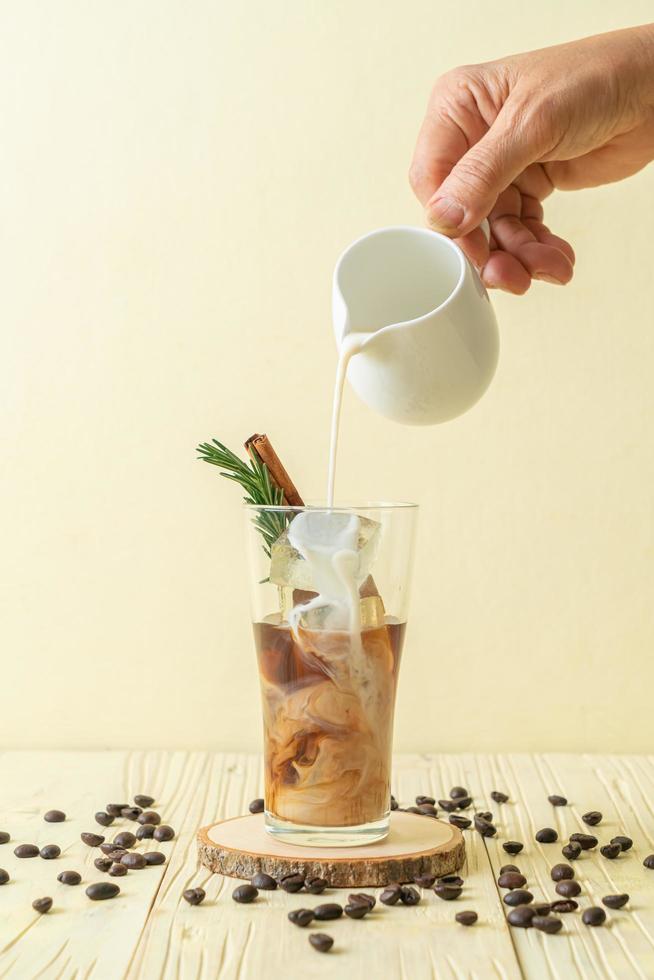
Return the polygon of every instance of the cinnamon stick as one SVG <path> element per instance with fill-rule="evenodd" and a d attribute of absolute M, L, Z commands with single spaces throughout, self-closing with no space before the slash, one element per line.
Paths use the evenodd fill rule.
<path fill-rule="evenodd" d="M 267 435 L 254 433 L 245 443 L 245 448 L 249 455 L 266 465 L 272 482 L 283 491 L 285 503 L 290 506 L 304 506 L 304 502 L 274 449 Z"/>

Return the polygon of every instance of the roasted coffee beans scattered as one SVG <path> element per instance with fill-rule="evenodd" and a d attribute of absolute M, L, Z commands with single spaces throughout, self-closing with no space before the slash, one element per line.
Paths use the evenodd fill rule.
<path fill-rule="evenodd" d="M 0 845 L 9 842 L 10 838 L 10 834 L 8 832 L 0 831 Z"/>
<path fill-rule="evenodd" d="M 415 802 L 416 806 L 420 806 L 424 804 L 429 804 L 433 806 L 436 802 L 435 798 L 428 796 L 419 795 L 415 797 Z"/>
<path fill-rule="evenodd" d="M 644 859 L 643 864 L 645 868 L 650 869 L 654 869 L 654 854 L 650 854 Z"/>
<path fill-rule="evenodd" d="M 524 844 L 520 842 L 514 841 L 507 841 L 502 844 L 502 846 L 506 853 L 513 855 L 515 855 L 519 853 L 523 850 Z"/>
<path fill-rule="evenodd" d="M 463 798 L 469 796 L 468 790 L 461 786 L 456 786 L 451 789 L 449 794 L 451 799 L 458 799 Z"/>
<path fill-rule="evenodd" d="M 540 843 L 555 843 L 558 839 L 558 834 L 556 830 L 552 828 L 546 827 L 538 831 L 535 836 L 536 841 Z"/>
<path fill-rule="evenodd" d="M 603 845 L 600 849 L 600 853 L 606 858 L 612 860 L 618 857 L 623 852 L 619 842 Z"/>
<path fill-rule="evenodd" d="M 458 828 L 458 829 L 463 830 L 470 828 L 472 824 L 471 820 L 458 814 L 450 814 L 448 819 L 450 823 Z"/>
<path fill-rule="evenodd" d="M 516 872 L 520 873 L 519 867 L 513 864 L 508 864 L 502 866 L 499 871 L 499 874 L 502 875 L 508 872 Z"/>
<path fill-rule="evenodd" d="M 398 884 L 393 884 L 383 890 L 380 896 L 380 902 L 385 905 L 390 906 L 396 905 L 399 901 L 401 896 L 401 886 Z"/>
<path fill-rule="evenodd" d="M 584 909 L 582 913 L 582 920 L 584 924 L 591 926 L 600 926 L 606 921 L 606 913 L 602 908 L 594 906 Z"/>
<path fill-rule="evenodd" d="M 475 829 L 479 832 L 482 837 L 493 837 L 497 832 L 495 826 L 479 813 L 474 816 L 474 821 Z"/>
<path fill-rule="evenodd" d="M 6 884 L 10 879 L 8 872 L 4 869 L 0 869 L 0 885 Z"/>
<path fill-rule="evenodd" d="M 118 885 L 107 881 L 93 883 L 86 888 L 86 894 L 88 898 L 94 901 L 106 900 L 114 897 L 120 893 L 120 889 Z"/>
<path fill-rule="evenodd" d="M 136 843 L 136 837 L 131 831 L 122 831 L 116 835 L 113 842 L 116 847 L 125 849 L 133 847 Z"/>
<path fill-rule="evenodd" d="M 532 927 L 548 934 L 555 934 L 561 930 L 563 923 L 561 919 L 558 919 L 551 916 L 544 916 L 536 915 L 532 918 L 531 923 Z"/>
<path fill-rule="evenodd" d="M 602 903 L 608 908 L 616 910 L 622 908 L 629 900 L 629 896 L 626 892 L 621 894 L 607 895 L 602 898 Z"/>
<path fill-rule="evenodd" d="M 119 862 L 124 854 L 127 853 L 125 849 L 121 848 L 115 848 L 105 853 L 115 862 Z"/>
<path fill-rule="evenodd" d="M 456 885 L 439 882 L 438 881 L 433 890 L 438 897 L 446 901 L 451 901 L 459 898 L 462 892 L 462 887 Z"/>
<path fill-rule="evenodd" d="M 130 870 L 138 870 L 142 869 L 146 866 L 146 862 L 144 854 L 137 852 L 127 852 L 121 856 L 120 861 L 124 866 Z"/>
<path fill-rule="evenodd" d="M 478 914 L 474 911 L 464 911 L 458 912 L 455 916 L 455 920 L 460 924 L 466 926 L 472 926 L 478 921 Z"/>
<path fill-rule="evenodd" d="M 165 863 L 166 857 L 162 852 L 154 851 L 148 851 L 143 854 L 146 866 L 157 866 Z"/>
<path fill-rule="evenodd" d="M 520 873 L 516 871 L 508 871 L 498 876 L 498 885 L 503 888 L 512 890 L 518 888 L 522 888 L 526 883 L 526 878 Z"/>
<path fill-rule="evenodd" d="M 448 875 L 442 876 L 436 880 L 436 883 L 445 885 L 461 887 L 463 886 L 464 882 L 463 878 L 458 875 L 454 874 L 450 874 Z"/>
<path fill-rule="evenodd" d="M 548 796 L 548 801 L 554 806 L 567 806 L 568 800 L 564 797 L 556 794 Z"/>
<path fill-rule="evenodd" d="M 332 947 L 334 941 L 332 937 L 327 934 L 321 933 L 311 933 L 309 936 L 309 941 L 313 948 L 322 953 L 327 953 Z"/>
<path fill-rule="evenodd" d="M 127 808 L 129 804 L 123 803 L 110 803 L 106 805 L 105 810 L 108 814 L 117 817 L 121 816 L 123 809 Z"/>
<path fill-rule="evenodd" d="M 183 892 L 183 898 L 191 905 L 196 906 L 202 903 L 206 895 L 204 889 L 200 887 L 196 887 L 188 889 Z"/>
<path fill-rule="evenodd" d="M 40 851 L 40 855 L 42 859 L 49 860 L 55 859 L 59 857 L 61 853 L 61 849 L 58 845 L 54 844 L 50 844 L 42 847 Z"/>
<path fill-rule="evenodd" d="M 555 891 L 564 898 L 574 898 L 580 894 L 581 890 L 580 884 L 575 880 L 568 879 L 566 880 L 562 880 L 556 883 Z"/>
<path fill-rule="evenodd" d="M 251 885 L 259 890 L 276 890 L 277 886 L 276 880 L 271 876 L 263 872 L 257 872 L 251 879 Z"/>
<path fill-rule="evenodd" d="M 136 831 L 136 837 L 138 840 L 147 839 L 152 839 L 154 834 L 155 826 L 154 824 L 147 823 L 138 827 Z"/>
<path fill-rule="evenodd" d="M 622 851 L 628 851 L 633 845 L 633 840 L 627 836 L 619 835 L 611 838 L 610 843 L 619 843 L 621 847 Z"/>
<path fill-rule="evenodd" d="M 288 918 L 292 923 L 301 927 L 307 927 L 312 920 L 313 922 L 314 915 L 312 910 L 302 908 L 293 910 L 288 913 Z"/>
<path fill-rule="evenodd" d="M 14 849 L 14 853 L 17 858 L 32 858 L 38 856 L 40 852 L 38 846 L 31 844 L 23 844 L 18 846 Z"/>
<path fill-rule="evenodd" d="M 110 876 L 115 877 L 120 877 L 125 875 L 129 872 L 126 866 L 119 862 L 114 862 L 111 866 L 108 872 Z"/>
<path fill-rule="evenodd" d="M 424 875 L 414 879 L 414 884 L 422 888 L 428 889 L 432 888 L 436 880 L 435 876 L 428 875 Z"/>
<path fill-rule="evenodd" d="M 447 812 L 452 812 L 456 811 L 459 807 L 459 803 L 457 799 L 439 799 L 438 802 L 438 806 L 442 809 Z"/>
<path fill-rule="evenodd" d="M 490 793 L 491 799 L 499 804 L 508 803 L 509 797 L 506 793 L 499 791 L 495 790 Z"/>
<path fill-rule="evenodd" d="M 412 906 L 419 904 L 420 900 L 420 893 L 413 887 L 405 884 L 401 889 L 400 899 L 403 905 Z"/>
<path fill-rule="evenodd" d="M 304 879 L 302 875 L 298 874 L 291 874 L 286 876 L 285 876 L 280 880 L 279 885 L 284 891 L 291 893 L 299 892 L 304 887 Z"/>
<path fill-rule="evenodd" d="M 43 819 L 47 822 L 55 823 L 62 822 L 66 820 L 66 815 L 62 810 L 53 809 L 46 812 Z"/>
<path fill-rule="evenodd" d="M 581 845 L 577 842 L 571 842 L 562 847 L 562 854 L 569 860 L 576 860 L 580 855 L 582 850 Z"/>
<path fill-rule="evenodd" d="M 129 806 L 124 808 L 121 812 L 121 816 L 126 819 L 133 821 L 136 821 L 140 815 L 142 811 L 141 807 L 135 806 Z"/>
<path fill-rule="evenodd" d="M 363 904 L 367 905 L 369 910 L 372 910 L 376 904 L 376 900 L 374 896 L 366 893 L 353 893 L 348 896 L 348 902 L 351 904 Z"/>
<path fill-rule="evenodd" d="M 304 880 L 304 887 L 307 892 L 311 894 L 322 894 L 328 886 L 326 879 L 319 877 L 310 877 Z"/>
<path fill-rule="evenodd" d="M 465 797 L 461 797 L 456 799 L 457 805 L 459 810 L 464 810 L 469 808 L 472 804 L 472 799 L 469 795 Z"/>
<path fill-rule="evenodd" d="M 147 810 L 139 814 L 137 821 L 140 824 L 144 825 L 148 824 L 157 825 L 161 823 L 161 815 L 155 811 Z"/>
<path fill-rule="evenodd" d="M 582 850 L 589 850 L 595 848 L 598 843 L 597 837 L 588 834 L 580 833 L 574 833 L 569 837 L 570 842 L 579 844 Z"/>
<path fill-rule="evenodd" d="M 80 836 L 83 842 L 90 847 L 99 847 L 105 840 L 104 836 L 103 836 L 88 832 L 82 832 Z"/>
<path fill-rule="evenodd" d="M 134 803 L 138 806 L 144 808 L 151 807 L 155 801 L 155 798 L 149 795 L 139 794 L 134 796 Z"/>
<path fill-rule="evenodd" d="M 525 889 L 516 889 L 508 892 L 503 897 L 504 903 L 513 907 L 530 904 L 533 900 L 534 896 L 531 892 Z"/>
<path fill-rule="evenodd" d="M 431 804 L 427 803 L 423 803 L 417 807 L 418 811 L 423 814 L 428 816 L 437 817 L 438 813 L 437 808 Z"/>
<path fill-rule="evenodd" d="M 249 809 L 250 813 L 255 814 L 264 812 L 265 806 L 264 799 L 258 798 L 251 801 L 249 805 Z"/>
<path fill-rule="evenodd" d="M 551 905 L 551 911 L 559 914 L 564 913 L 568 913 L 576 911 L 578 907 L 578 903 L 572 899 L 563 899 L 555 901 Z"/>
<path fill-rule="evenodd" d="M 32 906 L 34 910 L 41 914 L 45 914 L 51 909 L 53 902 L 52 897 L 44 897 L 36 899 L 32 902 Z"/>
<path fill-rule="evenodd" d="M 362 919 L 370 912 L 370 908 L 366 903 L 358 902 L 353 903 L 349 902 L 344 907 L 345 915 L 353 919 Z"/>
<path fill-rule="evenodd" d="M 511 925 L 522 928 L 527 928 L 531 927 L 531 923 L 535 913 L 533 908 L 528 905 L 522 905 L 513 908 L 508 912 L 507 919 Z"/>
<path fill-rule="evenodd" d="M 99 857 L 94 860 L 94 865 L 96 869 L 102 872 L 108 872 L 112 865 L 112 859 L 107 856 L 102 856 L 104 857 Z"/>
<path fill-rule="evenodd" d="M 538 915 L 543 916 L 548 915 L 552 912 L 552 907 L 550 903 L 544 902 L 540 902 L 538 903 L 534 903 L 529 907 L 533 909 L 534 915 Z"/>
<path fill-rule="evenodd" d="M 95 821 L 99 824 L 104 827 L 109 827 L 113 822 L 116 817 L 110 814 L 105 811 L 98 811 L 95 815 Z"/>
<path fill-rule="evenodd" d="M 160 825 L 155 828 L 153 836 L 157 841 L 162 842 L 170 840 L 175 837 L 175 832 L 172 827 L 165 825 Z"/>
<path fill-rule="evenodd" d="M 590 811 L 583 815 L 582 814 L 582 819 L 587 825 L 591 826 L 595 826 L 599 825 L 602 819 L 602 813 L 598 811 Z"/>
<path fill-rule="evenodd" d="M 76 871 L 62 871 L 57 877 L 58 881 L 64 884 L 72 886 L 80 884 L 81 880 L 81 875 Z"/>
<path fill-rule="evenodd" d="M 337 903 L 325 903 L 315 907 L 313 910 L 314 917 L 320 921 L 324 921 L 336 919 L 341 917 L 343 913 L 343 909 L 341 905 Z"/>
<path fill-rule="evenodd" d="M 232 893 L 232 897 L 235 902 L 245 904 L 249 904 L 257 898 L 258 894 L 258 890 L 250 884 L 245 884 L 237 887 Z"/>
<path fill-rule="evenodd" d="M 109 855 L 115 848 L 115 844 L 111 842 L 105 842 L 100 845 L 100 850 L 105 854 Z"/>
<path fill-rule="evenodd" d="M 562 880 L 574 878 L 575 874 L 574 870 L 570 865 L 561 863 L 555 865 L 551 870 L 551 877 L 553 881 L 557 882 Z"/>

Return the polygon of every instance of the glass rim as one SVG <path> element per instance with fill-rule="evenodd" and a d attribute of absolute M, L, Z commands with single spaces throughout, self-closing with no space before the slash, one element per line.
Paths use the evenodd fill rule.
<path fill-rule="evenodd" d="M 262 511 L 289 513 L 296 513 L 317 511 L 324 512 L 339 512 L 350 513 L 360 510 L 376 511 L 418 509 L 419 505 L 413 502 L 391 501 L 373 501 L 353 504 L 346 504 L 330 506 L 325 503 L 309 503 L 302 505 L 276 505 L 244 503 L 244 509 L 250 511 Z"/>

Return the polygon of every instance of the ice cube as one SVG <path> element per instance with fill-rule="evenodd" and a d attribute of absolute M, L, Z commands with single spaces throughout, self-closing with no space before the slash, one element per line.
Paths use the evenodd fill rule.
<path fill-rule="evenodd" d="M 320 591 L 318 579 L 324 578 L 322 572 L 327 571 L 333 555 L 342 550 L 354 550 L 357 554 L 358 562 L 355 574 L 357 586 L 365 581 L 374 562 L 380 538 L 380 524 L 367 518 L 338 511 L 307 510 L 297 515 L 272 546 L 271 555 L 270 581 L 279 586 L 287 586 L 308 591 Z M 294 545 L 293 541 L 300 544 L 305 554 L 311 553 L 311 561 L 307 561 Z"/>

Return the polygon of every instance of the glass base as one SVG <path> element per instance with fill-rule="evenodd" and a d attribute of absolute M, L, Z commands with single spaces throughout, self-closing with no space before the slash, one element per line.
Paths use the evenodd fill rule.
<path fill-rule="evenodd" d="M 344 827 L 312 826 L 285 821 L 266 810 L 264 823 L 266 831 L 278 840 L 296 845 L 318 847 L 351 847 L 367 845 L 384 839 L 388 835 L 390 823 L 390 811 L 380 820 L 364 824 Z"/>

